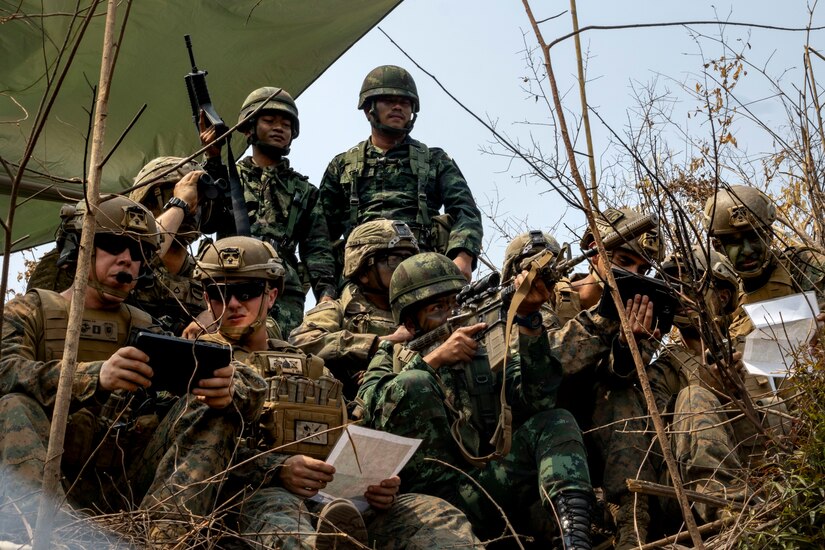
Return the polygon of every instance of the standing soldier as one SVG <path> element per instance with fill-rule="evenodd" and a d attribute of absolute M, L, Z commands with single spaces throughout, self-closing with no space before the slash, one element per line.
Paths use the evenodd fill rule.
<path fill-rule="evenodd" d="M 336 156 L 328 166 L 321 183 L 321 199 L 331 238 L 346 237 L 360 224 L 378 218 L 404 221 L 411 228 L 422 251 L 435 251 L 445 254 L 455 262 L 466 279 L 470 280 L 480 250 L 483 232 L 480 214 L 468 185 L 455 162 L 441 149 L 428 147 L 410 136 L 420 105 L 416 85 L 411 75 L 401 67 L 386 65 L 373 69 L 364 80 L 359 97 L 358 109 L 363 110 L 372 128 L 370 137 L 347 151 Z M 438 214 L 443 205 L 446 214 Z"/>
<path fill-rule="evenodd" d="M 335 468 L 323 461 L 337 441 L 344 418 L 340 382 L 330 375 L 318 358 L 304 353 L 286 342 L 267 338 L 265 319 L 283 286 L 283 265 L 273 247 L 255 239 L 241 236 L 222 239 L 204 248 L 198 260 L 198 276 L 205 284 L 210 308 L 220 323 L 218 333 L 205 338 L 232 343 L 234 357 L 256 368 L 265 378 L 269 388 L 260 423 L 248 431 L 238 452 L 238 465 L 232 469 L 226 493 L 237 496 L 243 511 L 238 515 L 240 535 L 262 548 L 319 549 L 368 547 L 373 548 L 473 548 L 477 543 L 465 516 L 454 507 L 435 497 L 399 493 L 400 479 L 394 476 L 370 486 L 364 496 L 371 508 L 364 516 L 348 500 L 336 499 L 326 505 L 310 500 L 334 478 Z M 359 543 L 345 542 L 342 532 Z"/>
<path fill-rule="evenodd" d="M 218 368 L 187 395 L 174 401 L 166 392 L 148 392 L 156 369 L 174 367 L 156 359 L 149 367 L 150 358 L 137 348 L 126 345 L 131 329 L 148 328 L 153 322 L 148 314 L 124 303 L 158 247 L 158 230 L 152 214 L 125 196 L 107 196 L 96 209 L 94 248 L 86 293 L 76 371 L 71 390 L 71 406 L 61 467 L 68 494 L 57 497 L 73 506 L 108 513 L 140 507 L 158 521 L 149 525 L 150 541 L 170 544 L 178 534 L 192 532 L 191 520 L 200 521 L 212 511 L 218 487 L 213 478 L 227 466 L 240 426 L 258 419 L 263 400 L 263 380 L 247 367 L 230 364 Z M 61 293 L 36 289 L 9 302 L 5 308 L 0 365 L 0 429 L 4 435 L 0 442 L 0 532 L 19 540 L 27 539 L 27 530 L 35 522 L 50 430 L 49 416 L 55 405 L 73 286 Z M 77 255 L 77 249 L 69 238 L 58 241 L 60 254 Z M 85 201 L 73 209 L 77 218 L 85 216 Z M 63 221 L 81 227 L 74 218 Z"/>
<path fill-rule="evenodd" d="M 398 343 L 408 340 L 411 335 L 393 319 L 389 303 L 389 287 L 392 274 L 403 260 L 419 252 L 416 241 L 406 223 L 386 220 L 374 220 L 358 226 L 349 236 L 345 250 L 343 275 L 347 283 L 340 298 L 336 301 L 323 303 L 308 312 L 302 325 L 291 334 L 290 342 L 305 351 L 319 356 L 338 379 L 344 381 L 344 394 L 349 399 L 354 399 L 360 379 L 383 339 Z"/>
<path fill-rule="evenodd" d="M 252 236 L 270 243 L 282 258 L 286 272 L 284 289 L 272 313 L 283 334 L 287 335 L 302 322 L 306 293 L 311 287 L 318 303 L 337 298 L 335 274 L 330 241 L 320 202 L 318 189 L 304 176 L 292 169 L 287 156 L 293 141 L 299 134 L 298 109 L 293 99 L 285 90 L 273 87 L 255 89 L 244 101 L 239 114 L 239 130 L 247 136 L 247 141 L 252 148 L 252 156 L 239 160 L 238 168 L 248 212 Z M 208 150 L 207 170 L 216 177 L 224 177 L 219 148 L 214 147 Z M 202 141 L 208 142 L 214 134 L 214 128 L 202 133 Z M 234 228 L 234 222 L 230 217 L 222 226 Z M 244 120 L 257 110 L 257 114 L 249 120 Z M 225 235 L 226 231 L 218 230 L 219 237 Z M 301 260 L 296 255 L 296 246 Z"/>
<path fill-rule="evenodd" d="M 603 486 L 606 501 L 616 523 L 617 531 L 615 547 L 622 550 L 634 548 L 645 541 L 650 518 L 647 496 L 629 493 L 625 479 L 655 480 L 655 472 L 646 457 L 650 441 L 645 432 L 647 410 L 640 392 L 636 385 L 636 370 L 628 349 L 618 339 L 610 357 L 597 363 L 577 362 L 565 369 L 572 375 L 564 381 L 560 394 L 560 406 L 570 409 L 581 427 L 587 432 L 588 458 L 595 486 Z M 599 255 L 592 258 L 588 276 L 574 282 L 563 281 L 557 285 L 556 298 L 557 313 L 563 324 L 577 312 L 575 305 L 584 310 L 597 305 L 602 298 L 607 269 L 616 267 L 638 274 L 645 274 L 651 267 L 651 262 L 662 260 L 663 248 L 657 230 L 651 230 L 609 252 L 611 266 L 603 266 Z M 597 218 L 596 223 L 602 237 L 614 231 L 625 233 L 624 228 L 642 218 L 640 212 L 627 208 L 610 208 Z M 639 339 L 644 361 L 649 361 L 653 353 L 653 344 L 646 337 Z M 581 243 L 584 250 L 595 246 L 593 234 L 588 230 Z"/>

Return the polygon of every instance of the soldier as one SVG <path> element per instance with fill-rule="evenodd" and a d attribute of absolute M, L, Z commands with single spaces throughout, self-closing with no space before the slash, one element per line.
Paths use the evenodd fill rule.
<path fill-rule="evenodd" d="M 517 236 L 509 243 L 505 251 L 504 260 L 501 275 L 502 281 L 508 281 L 514 278 L 521 270 L 523 263 L 546 249 L 555 256 L 562 251 L 556 239 L 549 234 L 537 230 L 533 230 Z M 560 321 L 554 310 L 556 299 L 555 290 L 549 301 L 542 305 L 540 312 L 542 317 L 542 323 L 546 330 L 558 329 L 562 326 Z"/>
<path fill-rule="evenodd" d="M 727 256 L 742 281 L 743 290 L 739 298 L 739 308 L 734 314 L 730 331 L 733 338 L 744 337 L 753 330 L 753 326 L 742 305 L 814 289 L 821 304 L 825 298 L 825 257 L 819 252 L 806 247 L 800 248 L 792 247 L 780 252 L 775 246 L 771 227 L 776 218 L 776 208 L 769 197 L 757 189 L 749 186 L 739 185 L 720 190 L 705 203 L 703 223 L 716 250 Z"/>
<path fill-rule="evenodd" d="M 105 513 L 136 508 L 133 498 L 158 521 L 150 526 L 149 540 L 163 544 L 168 538 L 190 530 L 185 520 L 210 513 L 217 490 L 212 478 L 226 467 L 232 450 L 226 444 L 238 436 L 240 424 L 257 419 L 263 399 L 263 381 L 249 368 L 229 364 L 217 369 L 187 396 L 174 401 L 165 394 L 149 393 L 154 372 L 145 353 L 125 344 L 131 329 L 151 326 L 153 320 L 145 312 L 124 303 L 158 248 L 158 230 L 153 216 L 145 208 L 124 196 L 107 196 L 95 210 L 95 247 L 84 303 L 83 323 L 71 398 L 71 408 L 62 463 L 64 480 L 74 488 L 61 497 L 73 506 Z M 0 384 L 4 394 L 0 400 L 0 420 L 3 437 L 0 446 L 0 531 L 19 540 L 28 539 L 26 528 L 34 524 L 50 429 L 48 416 L 55 403 L 73 286 L 61 293 L 36 289 L 9 302 L 5 308 L 0 365 Z M 58 241 L 60 255 L 78 253 L 71 238 Z M 74 211 L 77 218 L 86 214 L 84 201 Z"/>
<path fill-rule="evenodd" d="M 331 238 L 346 237 L 360 224 L 378 218 L 404 221 L 413 230 L 422 251 L 439 251 L 450 257 L 469 281 L 477 261 L 483 232 L 480 214 L 468 185 L 456 164 L 442 149 L 429 147 L 409 136 L 420 106 L 416 85 L 411 75 L 401 67 L 387 65 L 374 68 L 365 78 L 358 100 L 358 109 L 363 110 L 372 128 L 371 137 L 336 157 L 329 164 L 321 182 L 321 199 Z M 442 205 L 446 214 L 438 215 Z"/>
<path fill-rule="evenodd" d="M 740 456 L 743 450 L 728 413 L 729 399 L 724 398 L 725 390 L 717 365 L 708 363 L 705 352 L 709 342 L 704 342 L 700 330 L 702 323 L 714 323 L 715 327 L 707 326 L 706 330 L 715 331 L 719 340 L 726 335 L 731 315 L 735 309 L 740 280 L 725 256 L 713 250 L 707 251 L 698 246 L 691 248 L 692 261 L 675 253 L 662 263 L 662 275 L 683 292 L 683 307 L 674 319 L 679 337 L 661 348 L 654 362 L 648 366 L 648 376 L 659 410 L 671 424 L 670 446 L 680 469 L 680 477 L 686 488 L 730 499 L 745 497 L 745 487 Z M 694 509 L 705 523 L 718 519 L 723 511 L 702 503 L 695 503 Z M 663 503 L 663 508 L 681 519 L 681 515 L 673 500 Z M 669 482 L 667 471 L 659 475 Z M 742 355 L 736 352 L 734 360 Z"/>
<path fill-rule="evenodd" d="M 645 541 L 649 521 L 648 500 L 644 495 L 634 495 L 627 490 L 626 479 L 655 480 L 655 473 L 646 456 L 650 440 L 645 434 L 647 410 L 641 393 L 636 386 L 636 370 L 627 348 L 617 343 L 609 359 L 597 362 L 576 361 L 565 370 L 570 376 L 562 383 L 560 406 L 570 409 L 586 435 L 590 470 L 595 486 L 602 486 L 608 506 L 617 528 L 615 547 L 620 550 L 634 548 Z M 612 266 L 603 266 L 599 256 L 592 258 L 588 275 L 574 282 L 562 281 L 556 287 L 556 312 L 563 323 L 580 311 L 596 306 L 602 298 L 606 270 L 614 266 L 638 274 L 647 274 L 653 261 L 660 261 L 664 250 L 656 229 L 622 244 L 608 253 Z M 596 220 L 601 235 L 620 231 L 643 216 L 634 210 L 609 208 Z M 653 352 L 653 343 L 660 337 L 657 330 L 649 341 L 647 337 L 638 339 L 645 362 L 649 361 Z M 595 246 L 594 238 L 588 229 L 581 242 L 582 250 Z"/>
<path fill-rule="evenodd" d="M 455 504 L 467 514 L 479 535 L 500 536 L 500 508 L 519 529 L 527 529 L 547 543 L 552 535 L 553 517 L 559 517 L 564 548 L 590 548 L 592 493 L 581 432 L 569 412 L 554 406 L 564 363 L 577 360 L 591 361 L 609 352 L 618 324 L 585 312 L 548 338 L 538 311 L 551 294 L 540 279 L 536 281 L 518 308 L 519 354 L 510 353 L 505 377 L 491 371 L 490 360 L 473 336 L 486 327 L 484 322 L 456 329 L 446 341 L 438 342 L 419 353 L 385 340 L 372 360 L 357 397 L 363 402 L 364 421 L 370 426 L 404 436 L 422 438 L 424 443 L 401 474 L 409 490 L 437 495 Z M 392 276 L 390 298 L 394 319 L 418 337 L 442 326 L 455 307 L 456 296 L 466 281 L 457 266 L 442 254 L 423 253 L 403 261 Z M 492 447 L 486 442 L 496 433 L 513 433 L 510 451 L 496 449 L 501 459 L 490 463 Z M 628 311 L 638 332 L 644 329 L 639 323 L 649 312 L 639 299 Z M 512 409 L 512 421 L 497 422 L 503 409 L 498 399 L 503 385 L 506 390 L 506 401 Z M 527 517 L 539 502 L 540 515 Z M 458 468 L 468 473 L 475 481 L 469 480 Z"/>
<path fill-rule="evenodd" d="M 160 323 L 164 329 L 179 335 L 190 321 L 206 309 L 201 287 L 190 279 L 194 265 L 186 247 L 199 236 L 200 219 L 206 216 L 197 187 L 198 179 L 203 173 L 193 161 L 182 165 L 153 183 L 139 188 L 130 193 L 129 197 L 149 209 L 164 230 L 159 250 L 153 257 L 151 268 L 152 277 L 141 279 L 135 291 L 129 295 L 127 302 L 147 312 Z M 63 224 L 58 240 L 65 239 L 64 254 L 60 255 L 57 248 L 43 255 L 28 281 L 27 290 L 37 288 L 62 292 L 72 284 L 75 269 L 74 261 L 82 216 L 75 216 L 74 206 L 66 205 L 60 215 L 77 223 Z M 146 183 L 182 162 L 182 157 L 159 157 L 146 164 L 135 178 L 135 185 Z"/>
<path fill-rule="evenodd" d="M 265 548 L 333 548 L 342 531 L 370 548 L 467 548 L 477 544 L 466 519 L 458 510 L 437 498 L 420 495 L 398 495 L 400 479 L 396 476 L 371 486 L 364 496 L 372 508 L 364 519 L 349 501 L 338 499 L 326 505 L 308 499 L 333 480 L 335 469 L 322 460 L 333 447 L 342 423 L 343 401 L 340 394 L 341 384 L 323 368 L 323 362 L 282 341 L 267 339 L 264 320 L 283 286 L 284 268 L 276 252 L 269 243 L 246 237 L 228 237 L 204 248 L 199 258 L 198 276 L 205 282 L 210 308 L 220 321 L 219 334 L 208 338 L 221 338 L 232 344 L 235 357 L 256 367 L 266 379 L 270 389 L 260 424 L 246 439 L 253 445 L 239 450 L 239 467 L 233 468 L 227 493 L 240 497 L 239 530 L 242 536 Z M 298 426 L 311 426 L 317 436 L 306 438 Z M 319 518 L 316 536 L 313 524 Z M 339 548 L 352 546 L 339 542 Z"/>
<path fill-rule="evenodd" d="M 286 270 L 284 289 L 272 314 L 284 335 L 288 335 L 303 320 L 306 291 L 311 287 L 319 303 L 335 299 L 337 291 L 330 240 L 324 220 L 318 190 L 306 177 L 292 169 L 287 156 L 293 141 L 299 134 L 298 109 L 293 99 L 285 90 L 273 87 L 263 87 L 253 91 L 244 101 L 239 114 L 239 131 L 243 132 L 252 148 L 252 156 L 239 160 L 238 168 L 248 212 L 252 235 L 273 245 L 282 259 Z M 220 164 L 220 148 L 214 147 L 207 151 L 207 168 L 213 176 L 223 177 L 223 168 Z M 214 136 L 214 128 L 201 134 L 205 144 Z M 223 227 L 234 227 L 232 219 L 227 219 Z M 218 231 L 219 237 L 230 233 L 224 229 Z M 257 114 L 249 120 L 244 119 L 260 108 Z M 300 263 L 296 254 L 296 246 L 300 255 Z"/>
<path fill-rule="evenodd" d="M 338 300 L 321 304 L 308 312 L 302 325 L 294 330 L 289 341 L 306 352 L 318 355 L 337 378 L 344 382 L 344 394 L 349 400 L 354 399 L 361 378 L 380 341 L 387 340 L 398 343 L 408 340 L 411 335 L 393 319 L 389 303 L 389 285 L 392 274 L 401 261 L 419 252 L 417 241 L 405 223 L 386 220 L 374 220 L 358 226 L 349 236 L 345 250 L 343 276 L 348 282 Z"/>

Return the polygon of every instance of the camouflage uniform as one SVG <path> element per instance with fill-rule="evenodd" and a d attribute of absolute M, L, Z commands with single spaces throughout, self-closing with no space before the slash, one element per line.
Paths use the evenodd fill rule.
<path fill-rule="evenodd" d="M 233 496 L 238 503 L 238 526 L 241 536 L 264 548 L 313 549 L 316 539 L 315 524 L 317 516 L 323 504 L 294 494 L 281 486 L 278 471 L 292 454 L 265 452 L 247 447 L 238 449 L 237 466 L 231 470 L 225 493 Z M 414 549 L 437 548 L 472 548 L 481 545 L 474 536 L 468 520 L 457 508 L 438 498 L 420 494 L 403 494 L 388 511 L 369 510 L 365 516 L 371 548 L 407 548 Z M 269 350 L 301 353 L 299 349 L 281 341 L 268 340 Z M 236 343 L 233 348 L 236 358 L 244 359 L 250 351 Z"/>
<path fill-rule="evenodd" d="M 302 324 L 290 335 L 289 341 L 303 350 L 323 358 L 327 366 L 339 380 L 344 382 L 344 393 L 349 398 L 354 398 L 358 385 L 357 380 L 360 373 L 366 370 L 368 363 L 378 346 L 378 337 L 392 334 L 397 328 L 397 324 L 393 321 L 391 312 L 377 307 L 368 300 L 356 285 L 348 284 L 344 289 L 340 298 L 334 301 L 321 303 L 307 313 Z"/>
<path fill-rule="evenodd" d="M 284 262 L 286 274 L 283 294 L 279 296 L 272 314 L 284 334 L 288 334 L 301 323 L 304 315 L 305 291 L 299 271 L 300 267 L 295 251 L 297 246 L 302 261 L 306 268 L 312 288 L 318 300 L 327 295 L 335 296 L 334 266 L 330 249 L 330 242 L 323 219 L 317 188 L 307 181 L 305 177 L 290 168 L 288 159 L 281 159 L 277 166 L 262 169 L 254 164 L 250 156 L 238 162 L 239 173 L 244 186 L 244 193 L 249 214 L 252 235 L 273 244 Z"/>
<path fill-rule="evenodd" d="M 701 358 L 679 343 L 673 343 L 662 348 L 655 361 L 648 366 L 648 375 L 658 409 L 670 423 L 670 446 L 679 467 L 681 480 L 686 488 L 709 493 L 730 499 L 742 496 L 744 484 L 739 445 L 730 421 L 735 414 L 730 414 L 726 404 L 704 384 L 702 378 L 705 367 Z M 717 519 L 713 514 L 713 508 L 705 504 L 695 503 L 695 509 L 706 523 Z M 673 517 L 682 517 L 675 503 L 665 501 L 662 506 Z M 670 484 L 670 479 L 666 468 L 660 464 L 660 478 Z"/>
<path fill-rule="evenodd" d="M 140 508 L 169 519 L 176 514 L 208 515 L 212 509 L 219 479 L 213 477 L 227 466 L 232 448 L 226 444 L 237 436 L 242 421 L 250 422 L 258 416 L 263 399 L 263 381 L 249 368 L 239 365 L 235 379 L 234 408 L 220 411 L 210 409 L 189 396 L 177 400 L 166 415 L 170 402 L 157 401 L 142 393 L 105 392 L 97 383 L 104 357 L 84 344 L 84 338 L 94 338 L 87 333 L 81 340 L 72 392 L 72 414 L 69 421 L 63 467 L 70 483 L 79 473 L 78 469 L 92 456 L 73 491 L 68 494 L 68 502 L 79 507 L 91 507 L 104 512 L 135 508 L 140 500 Z M 59 355 L 46 357 L 49 340 L 55 341 L 65 335 L 43 330 L 46 323 L 39 293 L 31 292 L 6 304 L 0 365 L 0 383 L 4 396 L 0 399 L 2 439 L 2 480 L 0 484 L 4 533 L 13 533 L 21 540 L 26 538 L 23 519 L 34 526 L 49 434 L 48 413 L 54 405 L 61 363 Z M 112 402 L 124 404 L 128 401 L 135 416 L 125 414 L 121 419 L 129 431 L 122 431 L 105 412 Z M 116 342 L 106 341 L 112 352 L 124 344 L 127 329 L 121 326 Z M 69 302 L 55 294 L 64 304 L 67 319 Z M 137 319 L 134 313 L 124 315 Z"/>
<path fill-rule="evenodd" d="M 388 152 L 376 148 L 369 139 L 338 155 L 329 164 L 320 185 L 321 199 L 331 238 L 347 237 L 355 227 L 367 221 L 380 218 L 403 221 L 413 230 L 422 251 L 437 251 L 453 258 L 461 252 L 469 253 L 475 260 L 480 251 L 483 230 L 480 213 L 467 183 L 456 164 L 442 149 L 429 147 L 409 137 L 420 105 L 415 82 L 405 69 L 394 66 L 381 66 L 372 70 L 365 79 L 359 95 L 358 109 L 367 112 L 373 129 L 405 138 Z M 374 100 L 386 96 L 399 96 L 411 100 L 413 117 L 404 129 L 391 128 L 377 121 L 374 112 Z M 442 206 L 450 221 L 439 215 Z"/>
<path fill-rule="evenodd" d="M 458 467 L 477 481 L 520 530 L 525 529 L 548 539 L 552 533 L 550 503 L 573 491 L 588 493 L 592 492 L 581 433 L 571 414 L 555 405 L 564 364 L 581 359 L 594 360 L 607 354 L 617 328 L 616 323 L 585 312 L 563 329 L 548 335 L 544 332 L 538 336 L 519 335 L 519 354 L 511 354 L 506 371 L 507 402 L 513 407 L 512 447 L 504 458 L 479 467 L 469 462 L 454 438 L 457 431 L 468 454 L 478 456 L 492 451 L 486 441 L 491 435 L 482 418 L 476 418 L 472 395 L 480 388 L 468 380 L 470 365 L 457 364 L 434 369 L 422 359 L 427 352 L 414 353 L 399 345 L 382 342 L 370 365 L 358 395 L 363 404 L 365 421 L 369 426 L 403 436 L 421 438 L 423 442 L 419 450 L 402 472 L 402 486 L 407 490 L 432 494 L 454 503 L 467 514 L 480 536 L 493 536 L 501 532 L 497 509 L 468 476 L 451 467 Z M 475 360 L 487 366 L 487 371 L 496 381 L 493 393 L 496 410 L 502 381 L 499 373 L 491 374 L 486 356 L 477 355 Z M 523 514 L 534 502 L 544 505 L 543 523 L 537 524 Z M 424 262 L 424 254 L 404 261 L 393 276 L 393 289 L 404 265 L 414 260 Z"/>

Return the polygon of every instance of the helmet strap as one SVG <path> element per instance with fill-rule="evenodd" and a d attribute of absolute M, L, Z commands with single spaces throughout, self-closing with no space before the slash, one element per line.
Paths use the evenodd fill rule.
<path fill-rule="evenodd" d="M 417 118 L 417 114 L 413 112 L 411 119 L 403 130 L 383 124 L 379 122 L 375 105 L 376 103 L 375 99 L 370 99 L 370 107 L 367 112 L 369 122 L 373 128 L 387 135 L 397 137 L 407 135 L 412 131 L 415 122 Z"/>

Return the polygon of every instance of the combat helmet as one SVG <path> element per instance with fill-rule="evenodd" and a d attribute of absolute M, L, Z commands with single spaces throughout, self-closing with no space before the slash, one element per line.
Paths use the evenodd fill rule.
<path fill-rule="evenodd" d="M 433 252 L 424 252 L 416 255 L 403 261 L 392 275 L 390 286 L 390 303 L 394 321 L 400 324 L 411 306 L 426 302 L 441 295 L 459 292 L 468 282 L 453 261 L 446 256 Z"/>
<path fill-rule="evenodd" d="M 244 119 L 256 110 L 259 106 L 263 105 L 259 115 L 267 111 L 274 111 L 282 113 L 288 116 L 292 122 L 292 139 L 298 138 L 299 132 L 299 118 L 297 106 L 291 95 L 282 88 L 272 87 L 262 87 L 251 92 L 243 102 L 239 115 L 238 121 L 239 123 L 238 130 L 245 133 L 254 127 L 254 119 L 244 122 Z"/>
<path fill-rule="evenodd" d="M 554 237 L 548 233 L 535 230 L 533 230 L 517 236 L 509 243 L 505 251 L 504 260 L 501 277 L 505 282 L 516 275 L 521 261 L 537 254 L 543 250 L 549 250 L 554 256 L 560 253 L 561 247 Z"/>
<path fill-rule="evenodd" d="M 634 253 L 643 258 L 655 261 L 661 261 L 664 255 L 664 244 L 659 235 L 658 228 L 647 232 L 634 239 L 628 241 L 617 247 Z M 602 237 L 615 231 L 622 232 L 622 228 L 642 218 L 643 214 L 631 208 L 609 208 L 596 217 L 596 225 Z M 592 232 L 588 228 L 581 241 L 582 250 L 589 248 L 594 239 Z"/>
<path fill-rule="evenodd" d="M 756 230 L 770 227 L 776 218 L 776 209 L 774 204 L 766 194 L 752 186 L 736 185 L 726 189 L 719 189 L 717 193 L 706 201 L 703 218 L 703 222 L 706 229 L 712 237 L 745 231 Z"/>
<path fill-rule="evenodd" d="M 416 84 L 409 72 L 403 68 L 393 65 L 383 65 L 375 68 L 368 73 L 364 80 L 360 91 L 357 110 L 363 110 L 370 99 L 380 96 L 397 96 L 409 98 L 412 102 L 412 113 L 418 113 L 420 105 Z"/>
<path fill-rule="evenodd" d="M 679 252 L 672 253 L 662 262 L 660 271 L 662 278 L 685 288 L 701 291 L 707 304 L 714 303 L 708 299 L 709 293 L 718 288 L 727 288 L 730 292 L 730 299 L 717 314 L 730 315 L 736 310 L 738 304 L 737 300 L 740 280 L 734 268 L 726 256 L 713 249 L 708 250 L 700 245 L 691 246 L 691 259 L 687 259 Z M 690 318 L 678 313 L 674 318 L 674 322 L 679 328 L 691 325 Z"/>
<path fill-rule="evenodd" d="M 121 195 L 102 195 L 99 204 L 94 208 L 95 216 L 95 235 L 108 235 L 128 236 L 140 243 L 144 256 L 143 264 L 146 265 L 158 249 L 160 244 L 158 229 L 154 216 L 145 207 L 129 198 Z M 58 266 L 70 265 L 76 262 L 83 222 L 87 209 L 86 201 L 81 201 L 74 205 L 64 205 L 61 209 L 60 214 L 62 221 L 57 233 L 56 242 L 60 255 L 57 261 Z"/>
<path fill-rule="evenodd" d="M 222 282 L 228 279 L 252 279 L 268 281 L 271 288 L 277 288 L 280 293 L 283 289 L 285 270 L 282 261 L 271 244 L 251 237 L 241 236 L 233 236 L 221 239 L 213 243 L 209 243 L 202 248 L 197 259 L 197 265 L 193 273 L 193 277 L 207 284 L 211 281 Z"/>
<path fill-rule="evenodd" d="M 368 260 L 380 252 L 391 250 L 408 250 L 413 254 L 417 254 L 419 249 L 416 239 L 405 222 L 381 219 L 367 222 L 356 227 L 349 236 L 346 243 L 344 255 L 343 278 L 350 279 L 366 267 Z"/>

